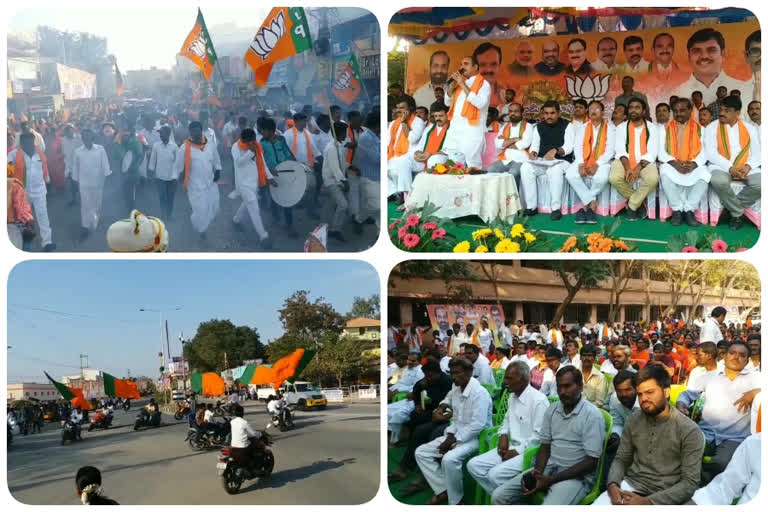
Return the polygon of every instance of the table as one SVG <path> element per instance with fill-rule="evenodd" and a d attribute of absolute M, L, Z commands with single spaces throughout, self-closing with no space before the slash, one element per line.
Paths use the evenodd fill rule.
<path fill-rule="evenodd" d="M 428 201 L 438 207 L 437 217 L 454 219 L 475 214 L 487 223 L 497 219 L 510 222 L 521 207 L 520 199 L 514 177 L 507 173 L 501 173 L 478 175 L 465 175 L 461 176 L 420 173 L 416 177 L 405 204 L 406 211 L 423 206 Z"/>

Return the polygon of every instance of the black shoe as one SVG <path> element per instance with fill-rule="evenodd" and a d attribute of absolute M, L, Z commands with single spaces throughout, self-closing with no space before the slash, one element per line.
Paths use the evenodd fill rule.
<path fill-rule="evenodd" d="M 43 247 L 43 252 L 54 252 L 56 249 L 56 244 L 53 243 L 49 243 Z"/>
<path fill-rule="evenodd" d="M 375 225 L 375 219 L 371 217 L 368 217 L 364 222 L 364 224 L 373 225 Z"/>
<path fill-rule="evenodd" d="M 670 224 L 674 226 L 680 226 L 682 222 L 683 218 L 681 212 L 677 211 L 673 211 L 673 213 L 669 220 Z"/>
<path fill-rule="evenodd" d="M 402 205 L 404 202 L 404 195 L 403 193 L 399 193 L 396 195 L 396 199 L 395 201 L 398 206 Z"/>
<path fill-rule="evenodd" d="M 562 217 L 562 211 L 558 209 L 559 210 L 553 210 L 550 215 L 551 220 L 557 221 L 561 219 Z"/>
<path fill-rule="evenodd" d="M 271 239 L 268 237 L 259 242 L 259 243 L 262 248 L 267 250 L 272 249 L 273 245 Z"/>
<path fill-rule="evenodd" d="M 359 234 L 358 235 L 363 233 L 363 227 L 361 223 L 355 222 L 353 224 L 353 229 L 355 234 Z"/>
<path fill-rule="evenodd" d="M 524 216 L 534 216 L 538 213 L 536 209 L 525 209 L 524 212 Z"/>
<path fill-rule="evenodd" d="M 586 214 L 584 210 L 585 209 L 580 209 L 576 214 L 575 219 L 575 223 L 578 224 L 582 224 L 586 223 Z"/>
<path fill-rule="evenodd" d="M 637 219 L 639 220 L 643 220 L 647 218 L 648 218 L 648 214 L 647 210 L 644 206 L 640 206 L 637 211 Z"/>
<path fill-rule="evenodd" d="M 627 207 L 626 210 L 626 220 L 631 222 L 637 220 L 637 212 Z"/>
<path fill-rule="evenodd" d="M 731 216 L 731 218 L 729 222 L 730 229 L 735 231 L 741 228 L 743 224 L 743 217 L 741 216 Z"/>
<path fill-rule="evenodd" d="M 595 212 L 591 210 L 587 210 L 585 216 L 585 223 L 588 224 L 597 224 L 597 217 Z"/>
<path fill-rule="evenodd" d="M 340 231 L 329 231 L 328 233 L 328 237 L 336 240 L 343 243 L 346 242 L 346 241 L 343 235 Z"/>
<path fill-rule="evenodd" d="M 699 226 L 700 222 L 695 218 L 695 216 L 694 212 L 690 211 L 683 213 L 683 215 L 684 219 L 687 224 L 692 227 Z"/>
<path fill-rule="evenodd" d="M 731 220 L 733 217 L 729 211 L 724 209 L 718 221 L 718 225 L 720 225 L 729 224 Z"/>

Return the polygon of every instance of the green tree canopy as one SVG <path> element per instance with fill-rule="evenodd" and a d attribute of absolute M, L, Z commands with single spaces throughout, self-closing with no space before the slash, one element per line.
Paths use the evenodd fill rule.
<path fill-rule="evenodd" d="M 321 297 L 311 301 L 309 297 L 310 292 L 306 290 L 298 290 L 285 300 L 282 308 L 278 311 L 285 335 L 303 340 L 321 339 L 329 333 L 341 333 L 344 325 L 344 318 L 336 311 L 331 304 Z"/>
<path fill-rule="evenodd" d="M 380 317 L 380 299 L 379 294 L 374 294 L 367 298 L 363 297 L 354 297 L 352 307 L 350 311 L 346 316 L 346 319 L 350 319 L 360 317 L 376 319 Z"/>
<path fill-rule="evenodd" d="M 260 340 L 260 335 L 256 329 L 246 326 L 236 326 L 229 320 L 213 319 L 200 324 L 193 339 L 184 346 L 184 356 L 189 361 L 190 369 L 194 371 L 207 372 L 222 372 L 225 368 L 225 352 L 229 367 L 239 366 L 243 360 L 263 358 L 266 352 Z"/>

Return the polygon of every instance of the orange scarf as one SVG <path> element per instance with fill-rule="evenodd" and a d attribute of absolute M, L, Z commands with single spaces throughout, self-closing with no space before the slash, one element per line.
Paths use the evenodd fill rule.
<path fill-rule="evenodd" d="M 258 181 L 259 187 L 265 187 L 267 183 L 266 171 L 263 156 L 263 150 L 257 140 L 250 143 L 246 143 L 239 138 L 237 142 L 239 150 L 243 151 L 252 150 L 256 156 L 256 160 L 258 172 Z"/>
<path fill-rule="evenodd" d="M 637 165 L 637 159 L 635 155 L 635 139 L 634 135 L 635 125 L 631 121 L 627 121 L 627 149 L 630 168 L 634 169 Z M 641 154 L 647 153 L 648 129 L 644 120 L 640 139 L 641 150 Z"/>
<path fill-rule="evenodd" d="M 738 168 L 742 167 L 746 162 L 749 155 L 751 143 L 749 133 L 744 123 L 738 119 L 739 137 L 739 143 L 741 150 L 733 162 L 732 166 Z M 717 141 L 719 154 L 730 161 L 731 158 L 728 131 L 724 123 L 719 123 L 718 130 L 718 136 Z"/>
<path fill-rule="evenodd" d="M 20 146 L 17 148 L 14 167 L 14 177 L 21 182 L 25 189 L 27 184 L 26 178 L 25 159 L 25 154 Z M 41 150 L 36 148 L 37 154 L 42 164 L 43 170 L 44 181 L 48 182 L 49 178 L 49 174 L 46 157 Z"/>
<path fill-rule="evenodd" d="M 347 150 L 346 161 L 349 164 L 351 164 L 354 158 L 355 150 L 354 148 L 350 148 Z M 352 142 L 356 142 L 355 131 L 350 125 L 348 128 L 348 137 Z"/>
<path fill-rule="evenodd" d="M 522 140 L 524 132 L 526 128 L 527 124 L 525 120 L 521 120 L 519 126 L 519 130 L 517 138 Z M 503 139 L 510 139 L 511 126 L 511 122 L 508 122 L 505 126 L 503 133 Z M 498 156 L 498 161 L 503 161 L 506 150 L 502 150 Z M 528 153 L 528 150 L 525 150 L 526 154 Z"/>
<path fill-rule="evenodd" d="M 598 129 L 596 140 L 594 140 L 594 132 L 592 123 L 588 120 L 586 129 L 587 135 L 583 142 L 583 152 L 585 165 L 591 165 L 595 164 L 598 158 L 604 154 L 606 148 L 607 130 L 607 122 L 602 121 Z"/>
<path fill-rule="evenodd" d="M 678 148 L 678 124 L 674 119 L 667 124 L 666 135 L 666 151 L 677 160 L 684 161 L 693 161 L 702 149 L 701 136 L 701 126 L 692 118 L 691 118 L 684 132 L 683 139 L 682 148 Z"/>
<path fill-rule="evenodd" d="M 402 156 L 408 152 L 409 148 L 409 143 L 408 139 L 402 131 L 398 134 L 402 120 L 398 117 L 392 124 L 390 128 L 390 135 L 387 155 L 387 159 L 390 160 L 394 157 Z M 415 114 L 411 114 L 406 124 L 410 127 L 415 118 Z"/>
<path fill-rule="evenodd" d="M 303 132 L 305 137 L 305 141 L 307 150 L 307 156 L 308 162 L 310 166 L 314 165 L 314 158 L 311 145 L 310 137 L 308 131 L 305 129 Z M 295 126 L 291 128 L 293 135 L 292 148 L 291 150 L 295 158 L 297 149 L 298 131 Z"/>
<path fill-rule="evenodd" d="M 499 125 L 498 121 L 494 121 L 489 128 L 490 128 L 489 132 L 493 132 L 495 133 L 499 132 Z"/>
<path fill-rule="evenodd" d="M 467 99 L 466 98 L 461 112 L 461 116 L 467 119 L 468 122 L 472 127 L 478 124 L 480 117 L 479 109 L 473 105 L 467 100 Z M 475 80 L 471 88 L 471 92 L 478 94 L 485 81 L 480 74 L 475 76 Z M 452 120 L 453 118 L 455 107 L 460 92 L 458 91 L 454 94 L 454 98 L 448 114 L 448 119 Z"/>
<path fill-rule="evenodd" d="M 436 135 L 437 125 L 433 125 L 427 135 L 427 140 L 424 148 L 424 152 L 432 154 L 439 152 L 442 148 L 444 140 L 446 136 L 448 130 L 449 124 L 446 124 L 443 128 L 442 134 Z M 425 162 L 424 167 L 426 170 L 427 166 L 427 162 Z"/>
<path fill-rule="evenodd" d="M 603 331 L 602 338 L 608 338 L 610 337 L 610 333 L 609 328 L 606 323 L 606 325 L 603 326 Z"/>
<path fill-rule="evenodd" d="M 191 165 L 191 151 L 192 147 L 203 151 L 208 140 L 203 136 L 202 144 L 199 145 L 192 142 L 190 138 L 185 141 L 185 152 L 184 175 L 184 180 L 183 184 L 184 188 L 188 187 L 189 176 Z"/>

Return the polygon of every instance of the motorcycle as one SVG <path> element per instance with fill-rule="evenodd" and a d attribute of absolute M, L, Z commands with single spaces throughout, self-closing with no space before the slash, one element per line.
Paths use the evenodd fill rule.
<path fill-rule="evenodd" d="M 62 421 L 62 435 L 61 444 L 64 445 L 68 440 L 73 442 L 77 440 L 75 424 L 71 420 Z"/>
<path fill-rule="evenodd" d="M 204 429 L 196 427 L 189 427 L 185 440 L 193 451 L 199 451 L 222 446 L 228 446 L 231 441 L 231 428 L 229 419 L 225 417 L 225 422 L 206 425 Z"/>
<path fill-rule="evenodd" d="M 95 429 L 107 429 L 111 427 L 113 418 L 111 411 L 106 414 L 100 411 L 94 416 L 93 421 L 89 425 L 88 430 L 89 432 Z"/>
<path fill-rule="evenodd" d="M 142 408 L 137 416 L 134 425 L 134 430 L 144 427 L 158 427 L 161 422 L 161 411 L 156 411 L 151 415 L 146 409 Z"/>
<path fill-rule="evenodd" d="M 281 432 L 292 430 L 295 426 L 293 420 L 293 411 L 290 406 L 286 405 L 287 406 L 280 407 L 275 415 L 272 415 L 272 423 L 274 426 L 279 428 Z"/>
<path fill-rule="evenodd" d="M 238 493 L 244 481 L 254 479 L 261 479 L 270 476 L 274 467 L 274 455 L 268 447 L 273 444 L 272 438 L 266 432 L 262 432 L 262 439 L 251 439 L 251 443 L 256 443 L 255 456 L 249 460 L 245 460 L 241 450 L 234 451 L 232 447 L 225 447 L 221 449 L 217 464 L 218 475 L 222 477 L 222 481 L 225 491 L 231 495 Z"/>
<path fill-rule="evenodd" d="M 174 419 L 177 421 L 181 421 L 185 417 L 191 412 L 188 402 L 178 402 L 177 406 L 177 410 L 174 415 Z"/>
<path fill-rule="evenodd" d="M 131 406 L 130 399 L 125 399 L 122 403 L 121 407 L 122 407 L 124 411 L 126 411 L 130 410 Z"/>
<path fill-rule="evenodd" d="M 235 404 L 229 403 L 224 403 L 218 400 L 214 409 L 214 415 L 218 417 L 225 416 L 225 415 L 232 416 L 234 415 L 234 408 Z"/>

